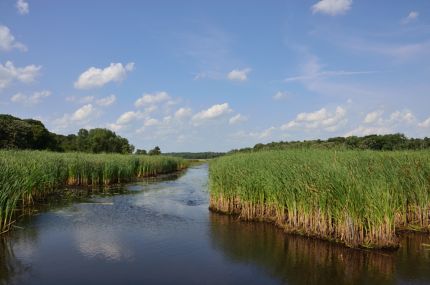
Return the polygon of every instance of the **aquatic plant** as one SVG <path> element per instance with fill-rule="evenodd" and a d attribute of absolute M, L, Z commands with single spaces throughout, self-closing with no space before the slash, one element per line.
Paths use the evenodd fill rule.
<path fill-rule="evenodd" d="M 34 201 L 45 197 L 64 185 L 80 185 L 84 186 L 107 185 L 125 182 L 139 178 L 177 171 L 187 167 L 187 162 L 183 159 L 164 156 L 105 154 L 69 153 L 58 153 L 43 151 L 0 151 L 0 233 L 9 230 L 13 219 L 15 208 L 31 205 Z"/>
<path fill-rule="evenodd" d="M 288 232 L 296 232 L 304 235 L 337 241 L 351 247 L 398 247 L 396 231 L 404 229 L 430 230 L 430 153 L 425 151 L 380 152 L 366 151 L 294 150 L 267 151 L 243 154 L 236 154 L 218 158 L 210 163 L 209 177 L 210 195 L 210 208 L 216 211 L 239 215 L 242 219 L 272 221 Z"/>

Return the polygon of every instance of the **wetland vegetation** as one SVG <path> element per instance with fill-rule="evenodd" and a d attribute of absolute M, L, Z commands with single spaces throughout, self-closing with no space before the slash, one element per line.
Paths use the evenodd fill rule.
<path fill-rule="evenodd" d="M 173 172 L 183 169 L 188 165 L 184 159 L 164 156 L 131 155 L 111 154 L 65 153 L 58 153 L 43 151 L 10 151 L 2 150 L 0 156 L 0 232 L 8 231 L 14 221 L 16 210 L 31 205 L 35 202 L 59 190 L 62 186 L 69 185 L 89 186 L 108 185 L 127 182 L 140 178 Z"/>
<path fill-rule="evenodd" d="M 221 157 L 211 162 L 209 179 L 210 191 L 210 209 L 220 212 L 239 215 L 241 219 L 270 221 L 287 231 L 337 241 L 351 247 L 381 248 L 398 246 L 397 232 L 403 230 L 430 231 L 430 153 L 426 151 L 403 151 L 385 152 L 363 151 L 341 151 L 308 149 L 304 150 L 264 151 L 251 153 L 242 153 Z"/>

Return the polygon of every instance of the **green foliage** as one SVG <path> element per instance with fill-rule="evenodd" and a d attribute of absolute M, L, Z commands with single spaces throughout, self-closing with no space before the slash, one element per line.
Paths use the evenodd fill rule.
<path fill-rule="evenodd" d="M 135 154 L 140 155 L 146 155 L 147 153 L 147 151 L 143 149 L 137 149 L 135 153 Z"/>
<path fill-rule="evenodd" d="M 381 247 L 397 245 L 395 231 L 404 228 L 414 228 L 430 230 L 430 153 L 426 151 L 400 151 L 386 152 L 364 151 L 343 151 L 304 149 L 279 151 L 266 151 L 229 155 L 213 160 L 210 164 L 210 179 L 211 207 L 216 210 L 239 214 L 246 219 L 270 219 L 289 231 L 297 231 L 303 234 L 337 240 L 350 246 Z"/>
<path fill-rule="evenodd" d="M 94 153 L 121 153 L 125 154 L 134 152 L 134 146 L 129 144 L 128 140 L 117 135 L 113 132 L 107 129 L 98 128 L 89 130 L 84 129 L 80 129 L 77 135 L 70 135 L 66 136 L 50 133 L 40 121 L 29 119 L 24 120 L 8 115 L 0 115 L 0 149 L 25 149 L 48 150 L 67 152 L 76 151 Z"/>
<path fill-rule="evenodd" d="M 417 150 L 430 149 L 430 138 L 426 137 L 422 139 L 416 138 L 408 138 L 403 134 L 389 134 L 385 135 L 371 135 L 360 137 L 355 136 L 345 137 L 336 137 L 325 140 L 292 141 L 288 142 L 287 141 L 273 142 L 265 144 L 259 143 L 252 148 L 245 148 L 232 150 L 230 153 L 241 152 L 250 152 L 266 150 L 302 149 L 325 149 L 348 150 L 360 149 L 361 150 L 382 150 L 386 151 L 401 150 Z"/>
<path fill-rule="evenodd" d="M 9 115 L 0 115 L 0 148 L 7 148 L 9 149 L 13 148 L 28 149 L 52 149 L 55 145 L 55 140 L 51 133 L 48 131 L 40 121 L 28 119 L 29 120 L 22 120 Z"/>
<path fill-rule="evenodd" d="M 160 155 L 161 153 L 161 151 L 159 147 L 157 146 L 156 146 L 147 153 L 152 156 L 153 155 Z"/>
<path fill-rule="evenodd" d="M 172 153 L 164 153 L 164 155 L 177 157 L 181 157 L 187 159 L 210 159 L 215 158 L 226 154 L 222 152 L 174 152 Z"/>
<path fill-rule="evenodd" d="M 138 178 L 165 173 L 170 173 L 184 168 L 188 165 L 183 159 L 161 156 L 155 156 L 108 154 L 60 153 L 41 151 L 0 151 L 0 232 L 8 230 L 13 217 L 14 210 L 19 206 L 26 206 L 34 201 L 45 197 L 63 185 L 106 185 L 125 182 Z"/>

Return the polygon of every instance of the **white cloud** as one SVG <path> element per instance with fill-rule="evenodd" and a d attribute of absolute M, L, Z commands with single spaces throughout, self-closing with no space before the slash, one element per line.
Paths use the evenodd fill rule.
<path fill-rule="evenodd" d="M 409 124 L 416 122 L 416 119 L 414 115 L 411 111 L 405 110 L 401 111 L 397 111 L 393 112 L 390 116 L 390 122 L 406 123 Z"/>
<path fill-rule="evenodd" d="M 314 4 L 311 8 L 313 13 L 321 13 L 333 16 L 341 14 L 345 14 L 351 7 L 353 1 L 351 0 L 322 0 Z"/>
<path fill-rule="evenodd" d="M 25 45 L 21 43 L 16 41 L 10 30 L 7 26 L 1 25 L 0 26 L 0 50 L 5 51 L 10 51 L 14 49 L 17 49 L 23 51 L 27 51 L 27 49 Z"/>
<path fill-rule="evenodd" d="M 47 97 L 51 96 L 51 92 L 47 90 L 43 90 L 45 91 L 34 92 L 33 95 L 29 96 L 25 95 L 26 94 L 18 93 L 16 94 L 11 97 L 11 101 L 15 103 L 21 103 L 31 105 L 40 103 L 42 99 Z"/>
<path fill-rule="evenodd" d="M 117 124 L 122 125 L 127 124 L 140 117 L 141 117 L 141 113 L 139 112 L 130 111 L 123 113 L 117 120 Z"/>
<path fill-rule="evenodd" d="M 147 118 L 149 119 L 145 120 L 144 125 L 146 127 L 158 125 L 160 123 L 157 119 L 153 118 Z"/>
<path fill-rule="evenodd" d="M 88 89 L 100 87 L 110 82 L 119 82 L 125 79 L 126 75 L 134 69 L 134 63 L 129 63 L 124 66 L 122 63 L 111 63 L 109 66 L 103 69 L 92 67 L 87 70 L 80 75 L 78 79 L 74 84 L 75 88 L 82 89 Z"/>
<path fill-rule="evenodd" d="M 17 8 L 19 14 L 24 15 L 29 13 L 29 3 L 24 0 L 17 0 L 16 4 L 16 8 Z"/>
<path fill-rule="evenodd" d="M 274 100 L 281 100 L 289 98 L 291 95 L 290 93 L 282 91 L 278 91 L 278 93 L 277 91 L 273 97 Z"/>
<path fill-rule="evenodd" d="M 191 116 L 192 112 L 193 111 L 189 108 L 181 108 L 176 111 L 174 116 L 176 117 L 174 118 L 181 119 L 186 118 L 190 116 Z"/>
<path fill-rule="evenodd" d="M 392 112 L 390 115 L 384 118 L 382 110 L 377 110 L 367 114 L 363 121 L 364 125 L 360 125 L 356 128 L 346 133 L 344 136 L 349 136 L 353 135 L 362 136 L 374 134 L 385 134 L 397 132 L 401 132 L 403 130 L 410 130 L 416 127 L 416 123 L 417 121 L 415 116 L 410 110 L 396 111 Z"/>
<path fill-rule="evenodd" d="M 102 106 L 109 106 L 113 104 L 116 100 L 116 96 L 114 94 L 110 94 L 112 95 L 96 100 L 97 105 Z"/>
<path fill-rule="evenodd" d="M 360 126 L 350 131 L 343 135 L 344 137 L 355 136 L 365 136 L 375 134 L 386 134 L 393 133 L 393 131 L 391 128 L 383 126 Z"/>
<path fill-rule="evenodd" d="M 232 111 L 229 107 L 228 103 L 225 103 L 221 104 L 217 104 L 212 106 L 208 109 L 207 110 L 203 110 L 194 115 L 192 119 L 194 123 L 198 124 L 204 121 L 213 119 L 218 118 L 222 116 L 231 112 Z"/>
<path fill-rule="evenodd" d="M 227 77 L 229 80 L 238 81 L 246 81 L 248 77 L 247 77 L 251 70 L 250 68 L 246 68 L 244 69 L 235 69 L 228 73 Z"/>
<path fill-rule="evenodd" d="M 262 139 L 269 138 L 276 129 L 276 128 L 272 126 L 273 127 L 270 127 L 264 130 L 260 133 L 258 137 Z"/>
<path fill-rule="evenodd" d="M 244 116 L 240 114 L 238 114 L 234 116 L 229 119 L 229 124 L 232 125 L 241 123 L 247 121 L 247 117 Z"/>
<path fill-rule="evenodd" d="M 67 113 L 60 117 L 53 120 L 52 123 L 54 127 L 53 130 L 55 132 L 64 133 L 68 133 L 75 132 L 77 128 L 85 128 L 90 129 L 96 127 L 92 124 L 98 116 L 99 118 L 100 114 L 101 114 L 98 109 L 91 104 L 86 104 L 75 111 L 71 114 Z"/>
<path fill-rule="evenodd" d="M 72 121 L 82 121 L 89 118 L 95 111 L 95 109 L 92 104 L 87 104 L 76 110 L 73 114 L 71 118 Z"/>
<path fill-rule="evenodd" d="M 167 92 L 161 91 L 163 92 L 159 92 L 152 94 L 143 94 L 143 96 L 137 100 L 136 99 L 135 106 L 138 107 L 139 107 L 147 105 L 151 105 L 163 102 L 169 100 L 170 100 L 171 97 L 169 96 Z"/>
<path fill-rule="evenodd" d="M 111 123 L 112 124 L 107 124 L 107 128 L 108 128 L 113 131 L 116 132 L 122 129 L 124 126 L 119 124 Z"/>
<path fill-rule="evenodd" d="M 417 125 L 421 128 L 430 128 L 430 117 L 428 118 L 422 122 L 421 122 Z"/>
<path fill-rule="evenodd" d="M 13 95 L 10 100 L 15 103 L 22 103 L 27 102 L 28 98 L 29 97 L 21 93 L 16 93 L 18 94 Z"/>
<path fill-rule="evenodd" d="M 402 24 L 407 24 L 411 22 L 416 21 L 418 19 L 419 13 L 416 11 L 411 11 L 406 17 L 401 20 Z"/>
<path fill-rule="evenodd" d="M 0 62 L 0 89 L 7 87 L 12 81 L 16 80 L 24 83 L 28 83 L 33 82 L 40 72 L 41 66 L 29 65 L 21 68 L 15 67 L 13 63 L 8 60 L 3 66 Z"/>
<path fill-rule="evenodd" d="M 364 123 L 369 124 L 375 123 L 376 121 L 380 120 L 383 113 L 383 111 L 381 110 L 378 110 L 371 112 L 366 115 L 364 121 Z"/>
<path fill-rule="evenodd" d="M 338 130 L 341 126 L 345 125 L 347 121 L 346 116 L 347 111 L 342 106 L 338 106 L 334 113 L 329 111 L 325 108 L 312 112 L 307 113 L 305 112 L 299 113 L 294 120 L 290 121 L 285 124 L 281 126 L 281 130 L 300 129 L 321 129 L 332 132 Z"/>

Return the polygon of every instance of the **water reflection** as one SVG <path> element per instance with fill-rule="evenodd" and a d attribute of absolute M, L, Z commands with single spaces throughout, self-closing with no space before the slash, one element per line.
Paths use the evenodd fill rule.
<path fill-rule="evenodd" d="M 0 261 L 0 284 L 7 284 L 17 275 L 21 274 L 26 269 L 21 262 L 17 259 L 15 255 L 12 247 L 9 240 L 6 238 L 0 238 L 0 252 L 1 256 Z"/>
<path fill-rule="evenodd" d="M 234 218 L 213 213 L 209 216 L 211 221 L 210 234 L 214 247 L 236 262 L 254 263 L 265 268 L 268 273 L 288 284 L 389 284 L 407 282 L 424 283 L 430 283 L 430 250 L 424 252 L 422 244 L 430 242 L 429 235 L 419 234 L 405 236 L 402 240 L 402 246 L 399 251 L 391 252 L 348 249 L 342 246 L 327 242 L 293 235 L 286 235 L 280 230 L 268 224 L 239 222 Z"/>

